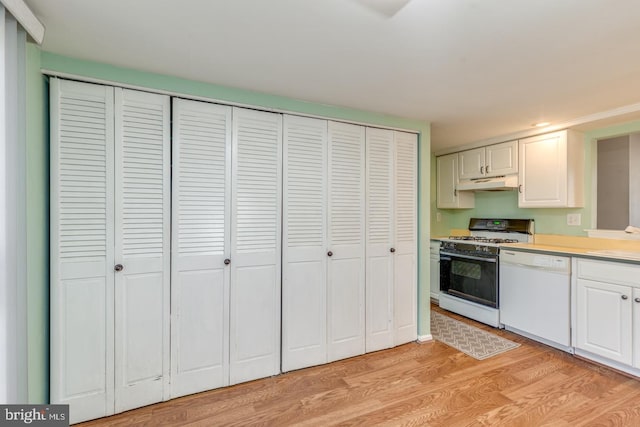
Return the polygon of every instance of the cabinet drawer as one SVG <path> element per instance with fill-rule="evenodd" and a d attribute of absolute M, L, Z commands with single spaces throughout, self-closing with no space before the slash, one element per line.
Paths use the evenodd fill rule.
<path fill-rule="evenodd" d="M 608 283 L 616 283 L 640 287 L 640 266 L 615 262 L 599 261 L 582 259 L 578 258 L 576 268 L 578 278 L 601 281 Z"/>

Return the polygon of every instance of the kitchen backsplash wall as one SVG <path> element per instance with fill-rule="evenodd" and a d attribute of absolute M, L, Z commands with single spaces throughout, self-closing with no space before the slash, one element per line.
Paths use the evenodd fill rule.
<path fill-rule="evenodd" d="M 475 193 L 475 209 L 436 209 L 436 160 L 434 155 L 431 156 L 431 236 L 437 236 L 448 235 L 451 229 L 467 229 L 470 217 L 534 218 L 536 233 L 581 236 L 588 235 L 585 230 L 595 228 L 594 196 L 596 168 L 596 140 L 610 138 L 633 133 L 640 131 L 640 121 L 633 121 L 618 125 L 600 128 L 584 133 L 585 160 L 584 189 L 584 208 L 556 209 L 518 209 L 518 195 L 517 191 L 481 192 Z M 567 225 L 567 214 L 581 214 L 581 225 Z"/>

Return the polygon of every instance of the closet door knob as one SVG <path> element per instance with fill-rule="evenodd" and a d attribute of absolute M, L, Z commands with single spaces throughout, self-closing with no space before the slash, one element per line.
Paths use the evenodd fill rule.
<path fill-rule="evenodd" d="M 333 252 L 332 251 L 328 251 L 327 254 L 330 258 L 333 254 Z"/>
<path fill-rule="evenodd" d="M 116 264 L 114 267 L 114 271 L 119 272 L 123 270 L 124 268 L 122 264 Z"/>
<path fill-rule="evenodd" d="M 224 260 L 224 264 L 227 265 L 229 265 L 231 261 L 231 260 L 227 258 L 227 259 Z"/>

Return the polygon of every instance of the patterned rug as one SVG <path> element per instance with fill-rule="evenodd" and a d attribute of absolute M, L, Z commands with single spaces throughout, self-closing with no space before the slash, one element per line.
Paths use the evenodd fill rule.
<path fill-rule="evenodd" d="M 480 360 L 485 359 L 498 354 L 518 347 L 520 344 L 511 341 L 490 333 L 456 320 L 431 310 L 431 327 L 432 335 L 435 339 L 461 351 L 468 355 Z"/>

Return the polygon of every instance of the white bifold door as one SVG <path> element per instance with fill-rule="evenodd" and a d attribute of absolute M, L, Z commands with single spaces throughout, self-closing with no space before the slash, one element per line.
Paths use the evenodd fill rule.
<path fill-rule="evenodd" d="M 320 364 L 364 353 L 365 316 L 364 268 L 364 127 L 316 119 L 284 115 L 283 243 L 283 305 L 282 370 L 287 371 Z"/>
<path fill-rule="evenodd" d="M 366 193 L 367 197 L 366 224 L 366 351 L 371 352 L 415 340 L 417 335 L 417 135 L 384 129 L 366 128 Z"/>
<path fill-rule="evenodd" d="M 175 99 L 173 113 L 173 221 L 172 296 L 172 376 L 171 393 L 174 397 L 277 374 L 280 370 L 281 180 L 282 130 L 281 115 L 187 100 Z"/>
<path fill-rule="evenodd" d="M 103 416 L 168 399 L 169 369 L 169 213 L 170 206 L 169 97 L 117 88 L 68 81 L 51 78 L 50 84 L 51 128 L 51 403 L 70 404 L 71 423 Z"/>

